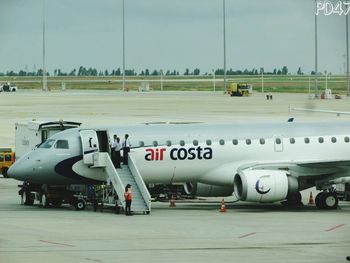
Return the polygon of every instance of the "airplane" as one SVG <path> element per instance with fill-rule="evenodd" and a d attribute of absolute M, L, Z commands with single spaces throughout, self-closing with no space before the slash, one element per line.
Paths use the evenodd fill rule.
<path fill-rule="evenodd" d="M 234 193 L 239 200 L 260 203 L 285 202 L 289 204 L 301 204 L 301 191 L 315 186 L 321 192 L 314 198 L 318 209 L 337 209 L 338 199 L 332 185 L 338 182 L 350 182 L 350 123 L 339 122 L 307 123 L 287 122 L 285 123 L 250 123 L 216 124 L 197 123 L 185 124 L 143 124 L 128 126 L 82 127 L 65 130 L 54 135 L 15 162 L 8 171 L 8 176 L 34 186 L 82 184 L 100 184 L 109 180 L 105 169 L 94 166 L 93 154 L 110 153 L 109 145 L 115 133 L 122 138 L 125 133 L 129 134 L 132 145 L 130 155 L 145 184 L 165 184 L 184 183 L 186 192 L 200 196 L 230 196 Z"/>

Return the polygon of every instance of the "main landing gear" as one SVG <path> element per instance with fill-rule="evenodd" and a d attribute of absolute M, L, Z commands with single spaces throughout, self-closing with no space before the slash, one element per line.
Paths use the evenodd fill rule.
<path fill-rule="evenodd" d="M 323 191 L 325 192 L 321 192 L 316 196 L 315 201 L 317 208 L 322 209 L 329 210 L 333 209 L 337 209 L 338 205 L 338 198 L 336 194 L 336 192 L 332 191 L 326 192 L 328 191 Z"/>

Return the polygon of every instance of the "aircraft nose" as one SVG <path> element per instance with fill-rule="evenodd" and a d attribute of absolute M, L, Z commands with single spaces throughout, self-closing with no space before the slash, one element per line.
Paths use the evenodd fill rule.
<path fill-rule="evenodd" d="M 23 180 L 24 172 L 22 168 L 20 163 L 15 162 L 14 164 L 10 166 L 9 170 L 7 172 L 8 177 L 11 178 L 18 180 Z"/>
<path fill-rule="evenodd" d="M 11 165 L 7 172 L 7 176 L 10 178 L 14 178 L 15 168 L 14 169 L 15 164 L 14 164 L 12 165 Z"/>

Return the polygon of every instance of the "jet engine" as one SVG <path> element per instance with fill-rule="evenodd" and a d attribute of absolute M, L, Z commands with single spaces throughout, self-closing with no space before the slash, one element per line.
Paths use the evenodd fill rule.
<path fill-rule="evenodd" d="M 189 183 L 191 182 L 184 184 L 184 190 L 187 195 L 195 196 L 208 197 L 219 197 L 228 196 L 232 195 L 233 191 L 233 187 L 231 186 L 219 186 L 200 183 Z"/>
<path fill-rule="evenodd" d="M 298 192 L 298 182 L 296 178 L 291 176 L 287 176 L 287 172 L 280 170 L 245 170 L 247 171 L 242 171 L 235 175 L 234 180 L 234 191 L 237 198 L 243 201 L 259 202 L 263 203 L 280 201 L 285 200 L 288 194 Z"/>

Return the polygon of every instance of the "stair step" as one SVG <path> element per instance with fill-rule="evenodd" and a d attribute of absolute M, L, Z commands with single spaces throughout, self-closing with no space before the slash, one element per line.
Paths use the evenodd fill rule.
<path fill-rule="evenodd" d="M 150 200 L 145 200 L 142 195 L 142 191 L 146 191 L 148 189 L 143 189 L 143 185 L 139 186 L 136 181 L 128 165 L 122 165 L 122 169 L 117 168 L 117 169 L 114 168 L 111 160 L 109 158 L 108 163 L 108 167 L 105 169 L 109 178 L 113 184 L 114 189 L 116 190 L 118 195 L 123 198 L 124 192 L 119 184 L 120 182 L 124 186 L 128 184 L 132 185 L 132 189 L 133 199 L 131 207 L 131 211 L 142 212 L 148 212 L 151 210 L 148 208 Z M 119 199 L 119 204 L 124 203 L 124 199 Z M 138 173 L 136 176 L 140 176 Z M 132 163 L 129 164 L 133 165 Z"/>

